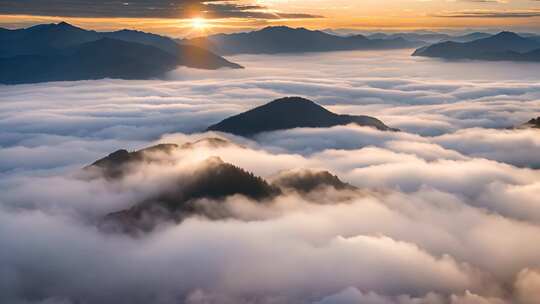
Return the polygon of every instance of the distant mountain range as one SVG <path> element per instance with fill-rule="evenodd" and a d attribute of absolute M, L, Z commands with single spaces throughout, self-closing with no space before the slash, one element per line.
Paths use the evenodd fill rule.
<path fill-rule="evenodd" d="M 354 124 L 361 126 L 367 126 L 386 131 L 399 131 L 385 125 L 382 121 L 372 117 L 366 116 L 339 115 L 331 112 L 310 100 L 299 97 L 287 97 L 276 100 L 264 105 L 248 111 L 226 119 L 217 124 L 211 126 L 206 130 L 224 132 L 242 136 L 252 136 L 258 133 L 272 131 L 304 127 L 313 128 L 329 127 L 341 125 Z"/>
<path fill-rule="evenodd" d="M 268 181 L 234 165 L 224 162 L 219 157 L 211 157 L 202 163 L 187 176 L 170 176 L 171 187 L 163 187 L 156 194 L 137 203 L 132 207 L 109 214 L 101 221 L 100 228 L 104 230 L 134 234 L 151 231 L 157 225 L 164 222 L 180 222 L 187 217 L 196 215 L 214 219 L 218 219 L 230 217 L 229 211 L 220 204 L 208 206 L 204 199 L 220 201 L 232 195 L 241 195 L 260 203 L 264 203 L 285 192 L 294 191 L 301 195 L 307 194 L 322 187 L 330 187 L 340 190 L 355 190 L 356 188 L 342 181 L 337 177 L 326 171 L 298 170 L 283 172 Z M 178 151 L 187 151 L 200 146 L 213 147 L 228 147 L 236 144 L 217 138 L 206 138 L 193 143 L 188 143 L 180 146 L 175 144 L 163 144 L 133 152 L 122 150 L 117 151 L 85 168 L 90 179 L 105 178 L 111 182 L 121 179 L 130 174 L 136 174 L 142 164 L 148 165 L 174 161 L 173 152 Z"/>
<path fill-rule="evenodd" d="M 302 28 L 292 28 L 284 26 L 276 26 L 250 32 L 229 34 L 220 34 L 190 39 L 181 40 L 182 43 L 202 47 L 221 55 L 244 54 L 266 54 L 289 53 L 316 52 L 355 50 L 372 50 L 389 49 L 412 48 L 417 47 L 424 44 L 414 41 L 409 41 L 399 37 L 391 39 L 370 39 L 361 35 L 348 36 L 346 37 L 334 35 L 321 31 L 315 31 Z"/>
<path fill-rule="evenodd" d="M 449 41 L 435 44 L 417 49 L 412 56 L 418 56 L 433 57 L 449 59 L 464 59 L 487 60 L 498 61 L 502 60 L 517 61 L 540 61 L 540 40 L 533 38 L 535 37 L 527 38 L 523 37 L 511 32 L 502 32 L 498 34 L 485 38 L 463 43 Z"/>
<path fill-rule="evenodd" d="M 244 54 L 266 54 L 360 50 L 374 50 L 422 47 L 417 49 L 413 55 L 451 59 L 508 60 L 517 61 L 540 61 L 540 37 L 533 34 L 522 36 L 509 32 L 502 32 L 496 35 L 478 32 L 460 36 L 452 36 L 433 32 L 388 34 L 380 33 L 367 36 L 359 35 L 339 36 L 320 31 L 282 26 L 270 27 L 246 33 L 220 34 L 190 39 L 176 40 L 163 36 L 138 31 L 126 30 L 111 32 L 98 32 L 77 27 L 64 22 L 54 24 L 37 25 L 29 28 L 12 30 L 0 28 L 0 84 L 16 84 L 55 81 L 67 81 L 109 78 L 130 79 L 146 79 L 157 78 L 179 66 L 204 69 L 243 68 L 219 55 Z M 436 43 L 425 47 L 427 41 L 438 41 Z"/>
<path fill-rule="evenodd" d="M 427 44 L 432 43 L 437 43 L 445 41 L 463 42 L 467 42 L 479 39 L 486 38 L 491 36 L 491 34 L 479 32 L 476 32 L 464 35 L 456 36 L 440 33 L 413 33 L 395 33 L 391 34 L 383 33 L 377 33 L 366 36 L 371 39 L 394 39 L 399 38 L 404 39 L 410 41 L 416 41 Z"/>
<path fill-rule="evenodd" d="M 184 66 L 205 69 L 215 69 L 223 67 L 240 68 L 240 66 L 231 62 L 204 49 L 188 45 L 180 45 L 170 38 L 137 31 L 124 30 L 113 32 L 100 32 L 85 30 L 62 22 L 57 24 L 45 24 L 17 30 L 0 29 L 0 83 L 8 84 L 29 83 L 52 81 L 97 79 L 104 78 L 143 79 L 157 77 L 178 66 Z"/>

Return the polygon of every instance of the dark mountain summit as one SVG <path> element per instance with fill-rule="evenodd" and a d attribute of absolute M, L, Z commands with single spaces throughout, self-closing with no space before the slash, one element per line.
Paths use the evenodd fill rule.
<path fill-rule="evenodd" d="M 61 22 L 56 24 L 44 24 L 22 29 L 17 29 L 13 30 L 3 29 L 0 33 L 0 57 L 11 57 L 19 55 L 41 55 L 48 52 L 54 52 L 60 49 L 74 46 L 104 38 L 108 38 L 152 46 L 173 54 L 177 52 L 178 44 L 172 39 L 164 36 L 132 30 L 123 30 L 112 32 L 99 32 L 91 30 L 87 30 L 72 25 L 65 22 Z"/>
<path fill-rule="evenodd" d="M 536 128 L 540 128 L 540 117 L 535 118 L 537 119 L 531 119 L 528 123 L 535 126 Z"/>
<path fill-rule="evenodd" d="M 381 39 L 385 40 L 401 38 L 410 41 L 416 41 L 424 43 L 431 43 L 438 42 L 442 40 L 451 38 L 452 36 L 446 34 L 433 32 L 423 33 L 412 32 L 408 33 L 407 32 L 399 33 L 386 33 L 380 32 L 378 33 L 373 33 L 366 36 L 370 39 Z"/>
<path fill-rule="evenodd" d="M 339 115 L 329 111 L 312 101 L 299 97 L 288 97 L 276 100 L 264 105 L 232 117 L 228 118 L 217 124 L 213 125 L 208 128 L 209 131 L 219 131 L 244 136 L 251 136 L 263 132 L 304 127 L 313 128 L 322 128 L 349 124 L 353 123 L 362 126 L 367 126 L 376 128 L 380 130 L 396 130 L 389 127 L 379 120 L 375 118 L 366 116 Z"/>
<path fill-rule="evenodd" d="M 46 55 L 57 51 L 61 49 L 89 42 L 98 40 L 102 38 L 97 32 L 89 31 L 76 27 L 64 22 L 56 24 L 43 24 L 23 29 L 5 30 L 0 32 L 0 57 L 11 57 L 21 55 Z"/>
<path fill-rule="evenodd" d="M 339 190 L 354 190 L 358 188 L 342 181 L 336 176 L 326 171 L 300 170 L 292 170 L 288 171 L 282 172 L 272 180 L 272 184 L 282 189 L 291 189 L 298 192 L 307 193 L 322 188 L 330 187 Z"/>
<path fill-rule="evenodd" d="M 460 42 L 462 43 L 469 42 L 481 39 L 488 38 L 492 36 L 492 34 L 480 32 L 474 32 L 472 33 L 471 33 L 459 36 L 450 36 L 450 37 L 446 39 L 441 39 L 443 40 L 439 42 L 447 41 Z"/>
<path fill-rule="evenodd" d="M 521 126 L 521 128 L 536 128 L 540 129 L 540 117 L 538 117 L 530 120 L 526 123 Z"/>
<path fill-rule="evenodd" d="M 407 48 L 417 47 L 422 44 L 405 40 L 401 38 L 389 39 L 369 39 L 361 35 L 356 35 L 347 37 L 332 35 L 322 31 L 314 31 L 303 28 L 292 28 L 284 26 L 277 26 L 275 27 L 267 27 L 261 30 L 244 33 L 226 34 L 221 34 L 191 39 L 183 40 L 183 43 L 207 48 L 221 55 L 240 54 L 268 54 L 285 53 L 318 52 L 352 50 L 386 49 Z"/>
<path fill-rule="evenodd" d="M 53 81 L 98 79 L 102 78 L 143 79 L 158 77 L 180 65 L 189 67 L 207 69 L 215 69 L 223 67 L 240 68 L 240 66 L 201 48 L 187 45 L 179 45 L 173 40 L 167 37 L 135 31 L 124 30 L 116 32 L 103 33 L 85 30 L 62 22 L 63 23 L 39 25 L 25 29 L 0 31 L 0 83 L 10 84 L 29 83 Z"/>
<path fill-rule="evenodd" d="M 329 187 L 339 190 L 357 190 L 352 186 L 343 182 L 337 177 L 326 171 L 294 170 L 281 173 L 270 182 L 243 169 L 223 161 L 217 157 L 212 157 L 197 165 L 192 171 L 168 176 L 169 185 L 160 187 L 159 191 L 151 194 L 127 209 L 108 214 L 99 224 L 103 230 L 134 234 L 150 231 L 163 222 L 178 223 L 191 216 L 203 216 L 210 219 L 222 219 L 232 217 L 231 211 L 220 202 L 233 195 L 241 195 L 258 203 L 268 203 L 275 197 L 287 191 L 295 191 L 301 195 L 306 195 L 323 187 Z M 118 150 L 84 168 L 90 179 L 105 178 L 110 182 L 120 181 L 131 174 L 136 174 L 145 168 L 142 164 L 149 164 L 167 166 L 182 160 L 174 157 L 174 151 L 202 148 L 217 148 L 227 146 L 241 147 L 225 140 L 214 138 L 207 138 L 191 143 L 187 143 L 180 146 L 175 144 L 161 144 L 137 151 Z"/>
<path fill-rule="evenodd" d="M 366 36 L 371 39 L 392 39 L 401 38 L 410 41 L 416 41 L 420 43 L 430 44 L 434 43 L 438 43 L 446 41 L 463 42 L 468 42 L 492 36 L 491 34 L 479 32 L 476 32 L 458 36 L 453 36 L 448 34 L 432 32 L 406 32 L 402 33 L 376 33 Z"/>
<path fill-rule="evenodd" d="M 282 193 L 279 189 L 269 184 L 263 179 L 238 167 L 224 162 L 220 158 L 215 157 L 207 160 L 197 169 L 188 176 L 179 176 L 172 187 L 162 189 L 159 193 L 127 209 L 107 215 L 100 225 L 103 229 L 111 231 L 118 231 L 131 234 L 151 230 L 161 222 L 180 222 L 188 216 L 198 215 L 216 219 L 229 217 L 226 209 L 219 209 L 220 205 L 212 206 L 197 201 L 202 199 L 221 200 L 233 195 L 242 195 L 253 200 L 260 201 L 267 200 Z"/>
<path fill-rule="evenodd" d="M 480 39 L 465 43 L 461 43 L 449 41 L 435 44 L 422 48 L 416 50 L 412 56 L 417 56 L 436 57 L 450 59 L 466 59 L 489 60 L 503 60 L 526 61 L 540 61 L 540 56 L 537 56 L 538 50 L 540 50 L 540 42 L 533 39 L 523 37 L 511 32 L 503 32 L 487 38 Z"/>
<path fill-rule="evenodd" d="M 169 155 L 176 149 L 180 147 L 175 144 L 162 144 L 143 149 L 138 151 L 130 152 L 124 149 L 118 150 L 101 159 L 100 159 L 84 169 L 98 169 L 102 175 L 108 178 L 119 178 L 129 172 L 129 166 L 132 165 L 143 162 L 151 163 L 152 162 L 162 162 L 162 155 Z"/>
<path fill-rule="evenodd" d="M 67 81 L 111 78 L 134 79 L 143 79 L 158 76 L 174 68 L 177 64 L 177 58 L 171 54 L 150 46 L 105 38 L 99 40 L 85 43 L 61 51 L 54 55 L 25 55 L 8 58 L 0 58 L 0 83 L 11 84 L 44 82 L 51 81 Z"/>

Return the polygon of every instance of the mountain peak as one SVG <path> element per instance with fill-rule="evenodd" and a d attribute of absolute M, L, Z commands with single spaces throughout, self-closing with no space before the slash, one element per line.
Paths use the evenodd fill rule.
<path fill-rule="evenodd" d="M 493 38 L 497 38 L 502 39 L 500 38 L 507 39 L 524 39 L 524 38 L 513 32 L 507 31 L 503 31 L 491 37 Z"/>
<path fill-rule="evenodd" d="M 267 104 L 268 105 L 278 105 L 285 104 L 290 105 L 294 103 L 294 104 L 303 105 L 314 105 L 320 107 L 319 105 L 312 101 L 308 99 L 302 97 L 296 96 L 287 96 L 289 97 L 285 97 L 277 99 Z"/>
<path fill-rule="evenodd" d="M 271 131 L 298 128 L 323 128 L 349 124 L 353 123 L 362 126 L 368 126 L 376 128 L 380 130 L 393 130 L 377 119 L 367 116 L 361 116 L 339 115 L 331 112 L 312 101 L 301 97 L 284 97 L 276 100 L 243 113 L 228 118 L 217 124 L 211 126 L 206 130 L 225 132 L 242 136 L 252 136 L 259 133 Z"/>
<path fill-rule="evenodd" d="M 418 49 L 414 52 L 413 56 L 420 56 L 435 57 L 453 59 L 471 59 L 497 61 L 501 60 L 522 61 L 538 61 L 538 54 L 524 54 L 535 50 L 540 49 L 540 42 L 533 39 L 525 38 L 513 32 L 505 31 L 486 38 L 477 39 L 469 42 L 446 42 L 434 44 L 427 47 Z"/>
<path fill-rule="evenodd" d="M 539 117 L 531 119 L 527 124 L 535 128 L 540 128 L 540 115 Z"/>
<path fill-rule="evenodd" d="M 286 26 L 268 26 L 260 30 L 260 32 L 290 32 L 302 30 L 306 31 L 306 29 L 304 28 L 294 28 Z"/>
<path fill-rule="evenodd" d="M 345 190 L 343 189 L 354 190 L 357 188 L 342 181 L 336 176 L 327 171 L 320 171 L 303 169 L 280 172 L 272 181 L 272 185 L 276 186 L 283 189 L 292 189 L 301 192 L 307 193 L 323 187 L 331 187 L 338 190 Z"/>
<path fill-rule="evenodd" d="M 313 115 L 318 113 L 322 113 L 326 114 L 330 112 L 323 107 L 316 103 L 312 101 L 302 97 L 294 96 L 290 96 L 274 100 L 258 108 L 251 110 L 254 111 L 270 111 L 274 113 L 274 115 Z"/>
<path fill-rule="evenodd" d="M 84 30 L 80 28 L 64 21 L 61 21 L 61 22 L 54 24 L 52 24 L 53 27 L 58 28 L 64 30 L 79 30 L 83 31 Z"/>
<path fill-rule="evenodd" d="M 43 32 L 41 31 L 50 32 L 57 32 L 61 33 L 68 32 L 84 32 L 85 30 L 81 28 L 75 26 L 64 21 L 57 23 L 42 24 L 31 26 L 25 30 Z"/>

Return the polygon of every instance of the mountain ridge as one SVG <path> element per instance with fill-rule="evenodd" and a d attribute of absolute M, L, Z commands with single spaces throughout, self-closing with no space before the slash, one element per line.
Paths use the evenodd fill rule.
<path fill-rule="evenodd" d="M 55 24 L 45 24 L 23 29 L 0 31 L 0 83 L 9 84 L 38 83 L 38 82 L 87 80 L 108 78 L 129 79 L 146 79 L 157 78 L 179 66 L 203 69 L 238 68 L 242 67 L 204 49 L 194 46 L 178 44 L 169 38 L 137 31 L 125 30 L 101 33 L 80 28 L 62 22 Z"/>
<path fill-rule="evenodd" d="M 403 39 L 369 39 L 362 35 L 354 35 L 345 37 L 341 36 L 332 35 L 323 31 L 315 30 L 311 30 L 304 28 L 293 28 L 285 26 L 270 26 L 262 29 L 248 32 L 228 34 L 218 34 L 209 36 L 180 40 L 185 44 L 195 45 L 207 48 L 221 55 L 246 54 L 267 54 L 290 53 L 317 52 L 357 50 L 365 50 L 386 49 L 409 48 L 418 47 L 420 43 L 407 41 Z"/>
<path fill-rule="evenodd" d="M 399 131 L 385 125 L 383 122 L 375 118 L 368 116 L 339 115 L 331 112 L 310 100 L 300 97 L 285 97 L 228 118 L 207 128 L 207 131 L 218 131 L 248 137 L 264 132 L 304 127 L 310 127 L 314 128 L 323 127 L 330 127 L 349 124 L 353 123 L 362 126 L 369 126 L 380 130 L 389 131 Z"/>
<path fill-rule="evenodd" d="M 463 43 L 447 41 L 420 48 L 411 55 L 416 56 L 432 57 L 448 59 L 470 59 L 496 61 L 502 60 L 519 61 L 540 61 L 540 41 L 524 37 L 512 32 L 503 31 L 495 35 L 485 38 Z"/>
<path fill-rule="evenodd" d="M 267 180 L 235 165 L 225 162 L 217 156 L 211 156 L 200 163 L 187 173 L 169 176 L 170 185 L 124 209 L 107 214 L 98 224 L 99 228 L 105 231 L 125 233 L 135 235 L 151 231 L 161 223 L 179 223 L 189 216 L 201 216 L 211 219 L 225 219 L 233 216 L 222 202 L 229 196 L 241 195 L 259 204 L 270 203 L 272 199 L 285 193 L 295 192 L 299 195 L 308 195 L 323 188 L 354 191 L 356 187 L 342 181 L 336 176 L 327 171 L 315 171 L 306 169 L 283 171 L 271 180 Z M 174 157 L 174 152 L 195 149 L 200 145 L 207 147 L 218 147 L 237 146 L 233 143 L 219 138 L 206 138 L 193 142 L 189 142 L 181 145 L 175 144 L 161 144 L 130 152 L 124 149 L 118 150 L 82 169 L 90 180 L 104 178 L 111 183 L 121 180 L 131 174 L 137 174 L 142 167 L 138 165 L 167 165 L 179 160 Z"/>

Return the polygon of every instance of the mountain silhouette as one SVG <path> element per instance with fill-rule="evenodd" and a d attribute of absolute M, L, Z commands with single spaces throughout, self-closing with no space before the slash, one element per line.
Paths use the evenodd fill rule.
<path fill-rule="evenodd" d="M 281 172 L 269 182 L 243 169 L 223 161 L 217 157 L 211 157 L 196 166 L 190 174 L 169 175 L 170 186 L 162 187 L 155 193 L 135 203 L 132 207 L 106 215 L 99 225 L 102 230 L 135 234 L 150 231 L 160 224 L 166 222 L 178 223 L 191 216 L 203 216 L 210 219 L 221 219 L 233 217 L 232 213 L 219 202 L 233 195 L 241 195 L 258 203 L 267 203 L 273 198 L 286 192 L 294 191 L 300 195 L 306 195 L 324 187 L 329 187 L 338 190 L 357 190 L 353 186 L 343 182 L 336 176 L 326 171 L 296 170 Z M 175 151 L 203 148 L 218 148 L 228 146 L 242 147 L 228 141 L 217 138 L 205 138 L 198 141 L 181 145 L 173 144 L 162 144 L 132 152 L 123 149 L 116 151 L 84 168 L 90 179 L 104 178 L 110 182 L 119 181 L 131 174 L 137 174 L 146 167 L 141 164 L 170 165 L 179 160 L 174 157 Z"/>
<path fill-rule="evenodd" d="M 382 33 L 374 33 L 367 36 L 367 38 L 372 39 L 380 39 L 385 40 L 401 38 L 410 41 L 415 41 L 425 43 L 431 43 L 438 42 L 445 39 L 450 39 L 452 36 L 446 34 L 440 33 L 431 32 L 427 33 L 417 33 L 413 32 L 409 33 Z"/>
<path fill-rule="evenodd" d="M 325 187 L 330 187 L 339 190 L 354 190 L 358 188 L 342 181 L 336 176 L 327 171 L 317 171 L 304 169 L 302 170 L 293 170 L 282 172 L 272 180 L 272 185 L 273 185 L 281 189 L 291 189 L 298 192 L 307 193 Z"/>
<path fill-rule="evenodd" d="M 133 166 L 142 163 L 162 163 L 169 160 L 167 158 L 177 151 L 181 151 L 192 150 L 198 148 L 207 148 L 212 149 L 228 147 L 244 148 L 229 141 L 219 138 L 208 137 L 192 142 L 188 142 L 181 145 L 173 144 L 160 144 L 136 151 L 130 152 L 124 149 L 117 150 L 107 156 L 96 161 L 84 169 L 88 171 L 97 171 L 98 175 L 112 179 L 120 178 L 131 172 Z"/>
<path fill-rule="evenodd" d="M 531 119 L 528 123 L 536 128 L 540 128 L 540 117 L 535 118 L 537 119 Z"/>
<path fill-rule="evenodd" d="M 540 42 L 533 39 L 523 37 L 511 32 L 502 32 L 493 36 L 464 43 L 448 41 L 431 45 L 416 50 L 413 54 L 413 56 L 435 57 L 449 59 L 466 59 L 489 60 L 537 61 L 540 61 L 540 57 L 538 53 L 540 49 Z"/>
<path fill-rule="evenodd" d="M 144 162 L 148 163 L 161 162 L 163 155 L 169 155 L 180 146 L 173 144 L 160 144 L 155 146 L 154 146 L 137 151 L 129 152 L 124 149 L 118 150 L 101 159 L 98 160 L 85 168 L 89 170 L 95 169 L 106 178 L 120 178 L 129 172 L 129 166 L 139 163 Z"/>
<path fill-rule="evenodd" d="M 10 30 L 6 29 L 0 32 L 0 57 L 4 58 L 22 55 L 45 55 L 57 52 L 60 49 L 66 48 L 101 39 L 102 38 L 96 31 L 88 31 L 71 25 L 65 22 L 61 22 L 57 24 L 42 24 L 27 28 Z"/>
<path fill-rule="evenodd" d="M 251 136 L 263 132 L 304 127 L 311 128 L 323 128 L 341 125 L 354 124 L 362 126 L 367 126 L 386 131 L 396 131 L 396 129 L 392 129 L 376 118 L 365 116 L 339 115 L 331 112 L 319 105 L 307 99 L 299 97 L 288 97 L 276 100 L 264 105 L 232 117 L 228 118 L 217 124 L 211 126 L 206 130 L 224 132 L 242 136 Z"/>
<path fill-rule="evenodd" d="M 536 128 L 540 129 L 540 117 L 538 117 L 530 120 L 521 127 L 530 128 Z"/>
<path fill-rule="evenodd" d="M 492 34 L 481 32 L 475 32 L 467 34 L 458 36 L 449 36 L 448 38 L 442 39 L 438 42 L 441 42 L 450 41 L 463 43 L 470 42 L 481 39 L 489 38 L 489 37 L 493 36 Z"/>
<path fill-rule="evenodd" d="M 273 27 L 267 27 L 261 30 L 244 33 L 226 34 L 220 34 L 184 40 L 181 43 L 194 45 L 209 49 L 220 55 L 243 54 L 265 54 L 288 53 L 317 52 L 355 50 L 392 49 L 417 47 L 422 44 L 405 40 L 401 38 L 389 39 L 369 39 L 361 35 L 356 35 L 347 37 L 332 35 L 322 31 L 314 31 L 303 28 L 292 28 L 284 26 L 277 26 Z"/>
<path fill-rule="evenodd" d="M 126 29 L 112 32 L 99 32 L 91 30 L 87 30 L 72 25 L 65 22 L 61 22 L 56 24 L 42 24 L 27 28 L 10 30 L 4 28 L 0 32 L 0 57 L 11 57 L 19 55 L 42 55 L 49 52 L 56 52 L 57 50 L 82 44 L 83 43 L 95 41 L 104 38 L 108 38 L 147 45 L 155 47 L 174 55 L 177 51 L 178 44 L 172 39 L 164 36 L 138 31 Z"/>
<path fill-rule="evenodd" d="M 439 43 L 447 41 L 460 42 L 468 42 L 492 36 L 491 34 L 479 32 L 475 32 L 463 35 L 454 36 L 448 34 L 433 32 L 407 32 L 403 33 L 374 33 L 367 36 L 367 38 L 372 39 L 384 39 L 384 40 L 401 38 L 412 42 L 416 42 L 419 44 L 428 44 Z"/>
<path fill-rule="evenodd" d="M 206 50 L 193 46 L 177 44 L 174 40 L 162 36 L 135 31 L 126 30 L 104 33 L 89 31 L 62 22 L 57 24 L 51 24 L 39 25 L 25 29 L 0 31 L 0 83 L 9 84 L 96 79 L 107 78 L 134 79 L 145 79 L 158 77 L 180 65 L 189 67 L 207 69 L 215 69 L 223 67 L 240 68 L 240 66 L 229 61 Z"/>
<path fill-rule="evenodd" d="M 70 48 L 64 49 L 54 55 L 24 55 L 7 58 L 0 58 L 0 83 L 9 84 L 32 83 L 52 81 L 70 81 L 108 78 L 131 79 L 144 79 L 158 77 L 182 63 L 187 66 L 197 66 L 196 61 L 189 61 L 185 62 L 186 58 L 182 56 L 177 57 L 160 49 L 145 45 L 106 38 L 86 43 Z M 198 50 L 188 50 L 182 50 L 189 56 L 197 59 Z"/>
<path fill-rule="evenodd" d="M 217 206 L 210 206 L 198 201 L 202 199 L 221 200 L 233 195 L 241 195 L 259 202 L 269 199 L 282 193 L 279 189 L 269 184 L 265 180 L 231 164 L 226 163 L 215 156 L 206 160 L 200 168 L 191 173 L 189 177 L 183 176 L 176 177 L 176 183 L 171 187 L 163 189 L 155 195 L 139 203 L 128 209 L 108 214 L 100 224 L 103 229 L 116 232 L 133 233 L 150 231 L 157 225 L 164 222 L 180 222 L 187 217 L 194 215 L 204 216 L 214 219 L 230 217 L 226 209 L 221 209 Z"/>

